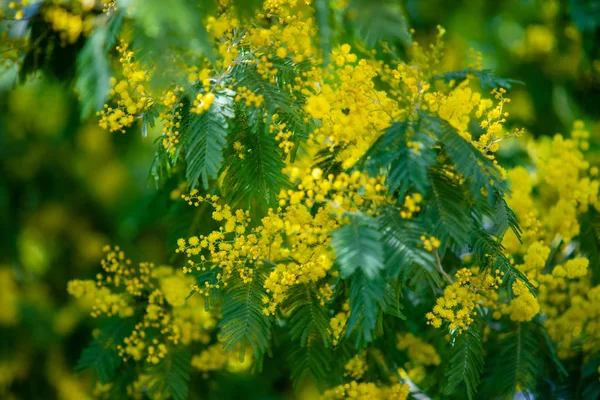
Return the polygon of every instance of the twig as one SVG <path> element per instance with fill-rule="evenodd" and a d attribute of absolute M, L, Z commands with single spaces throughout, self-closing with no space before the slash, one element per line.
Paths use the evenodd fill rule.
<path fill-rule="evenodd" d="M 450 275 L 444 270 L 441 264 L 441 261 L 437 250 L 436 248 L 433 252 L 435 259 L 437 268 L 440 273 L 447 282 L 451 284 L 455 282 L 454 281 Z"/>

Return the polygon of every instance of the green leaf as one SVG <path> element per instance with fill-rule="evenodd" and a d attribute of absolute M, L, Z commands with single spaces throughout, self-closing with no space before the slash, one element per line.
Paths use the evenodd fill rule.
<path fill-rule="evenodd" d="M 415 267 L 426 271 L 432 276 L 432 280 L 439 283 L 439 275 L 434 269 L 435 260 L 432 254 L 423 248 L 422 243 L 421 236 L 427 233 L 425 229 L 418 220 L 412 219 L 403 219 L 400 215 L 399 211 L 396 207 L 388 206 L 381 210 L 379 221 L 382 231 L 383 240 L 385 248 L 385 268 L 387 278 L 394 280 L 400 275 L 408 275 L 410 269 Z"/>
<path fill-rule="evenodd" d="M 454 333 L 452 340 L 452 350 L 448 366 L 445 372 L 446 381 L 445 394 L 450 395 L 457 392 L 458 388 L 463 388 L 463 386 L 469 400 L 473 399 L 476 393 L 480 380 L 480 376 L 484 367 L 484 352 L 481 334 L 479 327 L 472 323 L 468 330 L 461 333 Z"/>
<path fill-rule="evenodd" d="M 426 202 L 423 212 L 426 219 L 433 227 L 432 231 L 443 243 L 447 237 L 451 238 L 459 245 L 463 245 L 468 242 L 470 233 L 473 228 L 472 220 L 469 212 L 470 207 L 466 200 L 465 192 L 460 186 L 456 186 L 450 179 L 442 173 L 432 170 L 430 173 L 430 179 L 432 183 L 432 195 L 428 203 Z"/>
<path fill-rule="evenodd" d="M 393 280 L 386 285 L 384 297 L 384 305 L 383 311 L 387 314 L 394 316 L 401 319 L 406 320 L 406 316 L 402 313 L 402 304 L 400 298 L 402 295 L 402 287 L 401 283 L 397 280 Z"/>
<path fill-rule="evenodd" d="M 219 324 L 221 329 L 220 336 L 224 341 L 224 348 L 228 351 L 232 351 L 236 346 L 240 345 L 240 361 L 244 360 L 247 346 L 251 347 L 256 358 L 261 358 L 267 347 L 271 333 L 270 328 L 271 324 L 270 320 L 263 311 L 263 300 L 266 296 L 264 285 L 265 276 L 252 268 L 252 282 L 245 283 L 240 277 L 238 272 L 232 274 L 224 291 L 222 310 L 222 318 Z"/>
<path fill-rule="evenodd" d="M 306 338 L 305 346 L 299 346 L 295 343 L 290 346 L 291 348 L 288 355 L 288 361 L 291 367 L 291 378 L 296 389 L 300 389 L 305 381 L 308 377 L 312 378 L 318 387 L 323 387 L 330 377 L 331 349 L 325 347 L 322 340 L 316 332 L 312 331 Z"/>
<path fill-rule="evenodd" d="M 356 30 L 360 38 L 369 46 L 374 46 L 381 41 L 395 42 L 399 41 L 406 45 L 412 44 L 412 39 L 407 22 L 402 10 L 397 2 L 386 0 L 351 0 L 346 11 L 346 17 Z"/>
<path fill-rule="evenodd" d="M 496 198 L 492 217 L 492 221 L 495 226 L 495 234 L 499 239 L 501 241 L 509 227 L 521 242 L 521 237 L 522 231 L 519 225 L 515 214 L 508 204 L 503 196 L 496 192 Z"/>
<path fill-rule="evenodd" d="M 521 280 L 526 286 L 532 294 L 535 294 L 535 289 L 522 272 L 512 264 L 504 254 L 504 248 L 500 242 L 482 229 L 477 229 L 471 233 L 470 247 L 475 255 L 484 267 L 491 266 L 494 270 L 497 269 L 504 273 L 504 279 L 503 284 L 510 289 L 515 280 Z"/>
<path fill-rule="evenodd" d="M 462 138 L 455 128 L 445 121 L 438 118 L 422 112 L 420 117 L 427 130 L 435 134 L 442 145 L 443 149 L 448 155 L 458 172 L 464 176 L 471 189 L 471 194 L 476 198 L 483 198 L 482 190 L 483 188 L 487 193 L 488 200 L 492 205 L 496 191 L 504 192 L 505 184 L 502 178 L 500 171 L 494 164 L 469 142 Z"/>
<path fill-rule="evenodd" d="M 541 323 L 536 323 L 535 326 L 541 338 L 542 347 L 545 348 L 544 354 L 549 358 L 551 363 L 558 372 L 561 377 L 566 378 L 569 374 L 560 360 L 557 355 L 555 345 L 549 335 L 545 326 Z"/>
<path fill-rule="evenodd" d="M 113 48 L 117 42 L 117 39 L 122 30 L 125 15 L 122 11 L 117 11 L 112 13 L 106 26 L 107 33 L 105 42 L 104 51 L 105 53 L 109 53 Z"/>
<path fill-rule="evenodd" d="M 191 363 L 191 355 L 188 349 L 182 348 L 169 348 L 165 358 L 161 360 L 158 364 L 149 368 L 148 372 L 150 379 L 148 391 L 152 396 L 152 398 L 166 398 L 170 397 L 176 400 L 184 400 L 188 397 Z"/>
<path fill-rule="evenodd" d="M 600 353 L 596 352 L 587 361 L 583 367 L 577 392 L 578 398 L 585 399 L 596 399 L 600 397 L 600 382 L 598 370 L 600 367 Z"/>
<path fill-rule="evenodd" d="M 108 42 L 108 33 L 106 27 L 99 27 L 94 30 L 92 34 L 87 40 L 84 46 L 77 56 L 77 77 L 75 83 L 75 88 L 79 95 L 81 110 L 81 118 L 84 119 L 90 116 L 94 112 L 102 110 L 110 92 L 111 87 L 110 80 L 111 72 L 105 49 Z"/>
<path fill-rule="evenodd" d="M 190 113 L 188 125 L 184 132 L 185 136 L 183 144 L 185 148 L 185 157 L 187 165 L 186 176 L 189 187 L 195 188 L 201 178 L 204 188 L 209 189 L 209 179 L 216 179 L 223 162 L 223 150 L 227 144 L 227 137 L 234 117 L 232 91 L 226 89 L 215 93 L 214 101 L 210 108 L 201 114 Z"/>
<path fill-rule="evenodd" d="M 495 76 L 492 70 L 488 69 L 479 70 L 472 68 L 466 68 L 458 71 L 454 71 L 434 76 L 433 79 L 439 80 L 443 79 L 446 84 L 452 81 L 459 83 L 465 80 L 469 76 L 473 76 L 479 79 L 482 89 L 489 89 L 502 87 L 508 89 L 512 88 L 512 84 L 525 84 L 521 81 L 507 78 L 503 78 Z"/>
<path fill-rule="evenodd" d="M 537 379 L 540 374 L 541 366 L 538 341 L 529 324 L 525 323 L 517 323 L 515 330 L 507 335 L 499 344 L 499 351 L 490 353 L 490 362 L 486 364 L 486 371 L 484 375 L 481 398 L 511 398 L 519 387 L 523 394 L 528 396 L 535 392 Z"/>
<path fill-rule="evenodd" d="M 206 294 L 208 292 L 208 296 L 204 296 L 205 310 L 208 311 L 215 306 L 218 301 L 221 291 L 215 287 L 219 282 L 218 276 L 220 272 L 220 268 L 216 267 L 207 266 L 204 271 L 200 271 L 195 274 L 196 281 L 199 287 L 204 288 Z M 205 284 L 208 283 L 209 287 L 207 290 Z"/>
<path fill-rule="evenodd" d="M 376 219 L 362 214 L 346 214 L 346 217 L 350 220 L 348 224 L 339 228 L 331 233 L 332 239 L 331 245 L 335 249 L 337 261 L 340 266 L 340 270 L 342 278 L 349 278 L 358 268 L 369 279 L 375 278 L 379 276 L 380 272 L 384 267 L 383 258 L 383 247 L 381 234 L 378 229 L 378 224 Z"/>
<path fill-rule="evenodd" d="M 315 285 L 305 284 L 293 286 L 288 293 L 284 306 L 287 315 L 289 312 L 289 332 L 292 340 L 300 340 L 300 346 L 305 346 L 309 337 L 314 331 L 321 339 L 325 347 L 329 346 L 330 339 L 331 335 L 328 315 L 325 308 L 321 305 L 321 301 L 317 296 Z"/>
<path fill-rule="evenodd" d="M 175 48 L 212 59 L 215 59 L 210 38 L 201 18 L 215 11 L 215 4 L 211 1 L 204 2 L 201 8 L 194 0 L 172 0 L 166 3 L 159 0 L 134 0 L 128 6 L 128 10 L 136 23 L 136 39 L 143 43 L 151 43 L 149 47 L 137 46 L 145 55 L 157 54 L 161 51 Z"/>
<path fill-rule="evenodd" d="M 269 132 L 270 118 L 266 124 L 262 122 L 245 120 L 240 118 L 237 122 L 235 140 L 240 142 L 244 147 L 243 159 L 232 151 L 226 162 L 226 173 L 222 189 L 227 201 L 231 204 L 236 205 L 244 201 L 250 208 L 256 199 L 263 204 L 272 206 L 276 205 L 280 190 L 288 186 L 289 182 L 283 171 L 285 164 L 282 157 L 282 153 L 273 134 Z"/>
<path fill-rule="evenodd" d="M 420 120 L 414 123 L 404 121 L 393 124 L 372 146 L 366 154 L 361 163 L 370 175 L 379 175 L 382 171 L 386 172 L 386 185 L 391 193 L 397 192 L 398 202 L 402 202 L 408 190 L 412 189 L 422 194 L 426 194 L 430 187 L 430 181 L 428 175 L 428 171 L 434 164 L 436 160 L 436 153 L 434 149 L 435 139 L 421 128 Z M 409 141 L 421 147 L 418 151 L 408 145 Z"/>
<path fill-rule="evenodd" d="M 385 289 L 386 283 L 382 276 L 378 275 L 372 278 L 368 278 L 361 270 L 357 270 L 352 276 L 349 281 L 350 291 L 349 301 L 350 309 L 350 314 L 348 320 L 347 337 L 356 335 L 355 348 L 361 348 L 365 347 L 374 340 L 378 317 L 381 310 L 385 303 Z"/>
<path fill-rule="evenodd" d="M 117 348 L 131 332 L 133 328 L 133 321 L 130 319 L 122 319 L 115 317 L 110 319 L 106 326 L 103 327 L 98 337 L 91 342 L 83 351 L 76 365 L 75 370 L 80 371 L 90 368 L 102 383 L 106 383 L 111 382 L 114 378 L 118 369 L 122 363 L 122 359 L 119 355 Z"/>
<path fill-rule="evenodd" d="M 331 356 L 330 346 L 331 334 L 328 314 L 317 295 L 315 284 L 302 284 L 291 287 L 283 306 L 284 313 L 289 315 L 288 323 L 290 337 L 294 342 L 290 344 L 292 348 L 288 357 L 292 370 L 291 377 L 296 388 L 300 388 L 307 377 L 311 377 L 316 384 L 321 387 L 327 382 L 330 370 Z"/>
<path fill-rule="evenodd" d="M 324 64 L 329 64 L 331 52 L 331 40 L 332 30 L 330 25 L 329 16 L 330 11 L 329 6 L 329 0 L 315 0 L 315 8 L 316 16 L 319 32 L 319 41 L 323 55 Z"/>
<path fill-rule="evenodd" d="M 600 25 L 600 5 L 597 1 L 591 0 L 569 0 L 570 15 L 572 20 L 582 32 L 591 33 L 593 34 Z"/>

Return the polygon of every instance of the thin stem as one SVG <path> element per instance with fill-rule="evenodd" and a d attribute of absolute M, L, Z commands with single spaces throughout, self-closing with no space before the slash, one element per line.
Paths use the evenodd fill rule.
<path fill-rule="evenodd" d="M 444 270 L 441 264 L 441 261 L 437 250 L 436 248 L 433 252 L 435 258 L 436 264 L 438 270 L 442 276 L 447 282 L 451 284 L 455 282 L 454 281 L 450 275 Z"/>

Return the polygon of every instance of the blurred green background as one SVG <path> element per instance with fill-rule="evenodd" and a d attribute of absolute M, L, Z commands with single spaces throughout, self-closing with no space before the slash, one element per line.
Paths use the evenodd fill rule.
<path fill-rule="evenodd" d="M 17 83 L 17 68 L 9 62 L 0 67 L 0 380 L 0 398 L 42 398 L 81 399 L 94 396 L 85 375 L 74 374 L 73 368 L 92 331 L 92 321 L 66 293 L 66 284 L 71 279 L 92 277 L 98 272 L 102 245 L 119 243 L 135 260 L 169 264 L 175 240 L 195 228 L 194 211 L 176 201 L 184 188 L 180 182 L 168 180 L 158 188 L 148 178 L 156 147 L 153 142 L 160 132 L 153 131 L 143 139 L 139 125 L 125 134 L 110 134 L 101 130 L 94 119 L 81 121 L 78 101 L 65 74 L 75 60 L 68 56 L 77 52 L 82 43 L 76 42 L 67 46 L 55 72 Z M 409 0 L 402 3 L 416 39 L 425 43 L 436 35 L 438 23 L 447 29 L 446 62 L 448 70 L 465 67 L 469 48 L 483 53 L 483 66 L 494 70 L 497 75 L 526 82 L 510 91 L 509 127 L 523 127 L 533 136 L 568 133 L 575 119 L 582 119 L 590 129 L 593 158 L 600 158 L 600 4 L 595 1 L 515 0 L 497 1 Z M 518 160 L 518 148 L 500 154 L 508 165 Z M 5 20 L 0 31 L 6 31 L 11 21 Z M 6 9 L 9 2 L 0 0 L 0 8 Z M 5 52 L 7 44 L 3 43 L 0 51 Z"/>

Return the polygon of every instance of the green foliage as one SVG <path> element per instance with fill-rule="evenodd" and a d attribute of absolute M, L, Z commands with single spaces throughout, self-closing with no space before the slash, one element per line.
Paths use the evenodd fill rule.
<path fill-rule="evenodd" d="M 283 307 L 289 315 L 289 335 L 294 342 L 288 356 L 290 365 L 292 370 L 291 377 L 296 388 L 300 388 L 307 376 L 320 385 L 326 384 L 330 368 L 331 358 L 330 341 L 331 335 L 328 315 L 316 293 L 315 288 L 308 284 L 292 287 Z"/>
<path fill-rule="evenodd" d="M 91 342 L 83 351 L 76 365 L 76 370 L 81 371 L 88 369 L 92 370 L 95 376 L 103 383 L 107 383 L 113 381 L 122 363 L 122 359 L 119 354 L 116 346 L 122 343 L 123 339 L 130 334 L 134 324 L 131 319 L 121 319 L 117 317 L 112 317 L 102 329 L 98 337 Z"/>
<path fill-rule="evenodd" d="M 446 176 L 436 171 L 430 174 L 430 178 L 432 183 L 432 191 L 431 202 L 425 206 L 424 213 L 426 219 L 434 228 L 433 230 L 443 243 L 449 237 L 457 243 L 464 243 L 468 241 L 469 234 L 473 227 L 469 210 L 469 206 L 466 200 L 465 192 Z"/>
<path fill-rule="evenodd" d="M 424 226 L 418 221 L 412 220 L 408 220 L 401 218 L 399 211 L 396 207 L 388 206 L 383 209 L 379 218 L 379 222 L 382 228 L 382 234 L 385 250 L 385 269 L 388 279 L 396 280 L 400 275 L 404 280 L 410 276 L 413 269 L 423 270 L 430 276 L 430 280 L 437 286 L 439 281 L 439 276 L 434 268 L 435 262 L 433 255 L 420 246 L 422 242 L 420 237 L 426 233 Z"/>
<path fill-rule="evenodd" d="M 355 336 L 355 348 L 359 349 L 365 347 L 375 339 L 375 332 L 381 309 L 385 306 L 385 279 L 379 274 L 369 278 L 361 269 L 355 272 L 349 280 L 349 302 L 351 311 L 348 319 L 347 332 L 347 337 Z"/>
<path fill-rule="evenodd" d="M 350 223 L 338 229 L 332 233 L 332 246 L 336 252 L 337 261 L 340 267 L 341 276 L 349 283 L 349 298 L 351 311 L 348 321 L 347 335 L 356 334 L 356 347 L 358 348 L 366 345 L 373 340 L 378 316 L 384 304 L 384 295 L 385 281 L 382 274 L 384 267 L 384 252 L 381 233 L 379 229 L 377 219 L 360 214 L 347 214 Z"/>
<path fill-rule="evenodd" d="M 476 393 L 480 380 L 480 376 L 484 367 L 484 352 L 482 338 L 479 327 L 473 323 L 468 330 L 462 333 L 454 333 L 452 340 L 452 354 L 445 372 L 446 380 L 445 394 L 449 395 L 455 393 L 466 393 L 469 399 L 473 399 Z"/>
<path fill-rule="evenodd" d="M 175 400 L 184 400 L 188 398 L 189 389 L 191 356 L 188 349 L 183 348 L 171 348 L 163 360 L 158 364 L 149 368 L 149 373 L 151 380 L 148 385 L 148 393 L 157 398 L 171 398 Z"/>
<path fill-rule="evenodd" d="M 250 346 L 256 358 L 260 358 L 267 348 L 271 333 L 270 328 L 272 323 L 263 311 L 263 298 L 266 294 L 263 287 L 265 276 L 254 268 L 252 268 L 251 282 L 245 283 L 239 275 L 233 274 L 230 278 L 227 286 L 223 292 L 222 318 L 219 323 L 221 337 L 224 341 L 224 346 L 227 351 L 231 351 L 239 345 L 240 361 L 244 360 L 247 346 Z"/>
<path fill-rule="evenodd" d="M 421 120 L 414 122 L 409 121 L 397 122 L 387 129 L 385 133 L 379 137 L 375 144 L 370 148 L 362 162 L 368 172 L 372 175 L 376 175 L 382 171 L 386 172 L 386 184 L 392 193 L 398 192 L 399 201 L 403 200 L 409 188 L 421 193 L 427 192 L 431 184 L 429 180 L 428 171 L 436 161 L 436 153 L 434 149 L 435 139 L 422 128 Z M 421 148 L 418 152 L 407 145 L 409 141 L 418 143 Z"/>
<path fill-rule="evenodd" d="M 500 174 L 500 172 L 484 154 L 463 138 L 458 133 L 449 123 L 438 118 L 425 114 L 421 114 L 426 129 L 436 134 L 440 143 L 443 147 L 444 152 L 447 154 L 457 171 L 464 176 L 471 189 L 471 195 L 477 198 L 482 196 L 482 190 L 486 190 L 489 201 L 493 201 L 495 190 L 503 191 L 505 184 Z"/>
<path fill-rule="evenodd" d="M 177 58 L 192 62 L 195 58 L 191 55 L 201 55 L 215 61 L 214 52 L 210 38 L 203 23 L 199 23 L 204 15 L 209 15 L 210 11 L 215 9 L 216 4 L 213 0 L 202 1 L 202 8 L 194 0 L 175 0 L 167 2 L 159 0 L 132 0 L 126 7 L 131 13 L 136 25 L 134 32 L 132 47 L 137 50 L 137 57 L 147 64 L 152 64 L 156 72 L 152 78 L 152 86 L 159 87 L 178 79 L 182 85 L 185 81 L 181 74 L 177 73 L 172 58 Z"/>
<path fill-rule="evenodd" d="M 114 44 L 119 23 L 122 19 L 118 13 L 109 23 L 109 25 L 96 29 L 88 39 L 77 57 L 77 77 L 75 83 L 75 88 L 80 95 L 81 115 L 82 119 L 89 117 L 92 113 L 102 110 L 110 91 L 111 86 L 110 81 L 111 71 L 108 59 L 108 52 Z"/>
<path fill-rule="evenodd" d="M 539 375 L 541 363 L 537 338 L 530 323 L 517 323 L 516 328 L 513 332 L 508 333 L 504 339 L 498 343 L 496 351 L 488 353 L 480 396 L 495 396 L 501 398 L 512 396 L 519 387 L 523 394 L 530 396 L 536 392 L 536 380 Z"/>
<path fill-rule="evenodd" d="M 287 177 L 283 174 L 282 169 L 285 165 L 282 156 L 281 151 L 274 137 L 269 132 L 269 123 L 265 124 L 244 116 L 239 116 L 236 121 L 234 140 L 242 144 L 247 151 L 239 155 L 232 151 L 227 159 L 225 177 L 222 190 L 229 203 L 237 205 L 243 202 L 251 206 L 254 200 L 267 205 L 275 205 L 280 190 L 288 185 Z"/>
<path fill-rule="evenodd" d="M 511 229 L 517 238 L 521 241 L 521 235 L 522 231 L 518 223 L 516 216 L 504 198 L 497 193 L 494 203 L 494 210 L 489 214 L 494 224 L 494 235 L 501 241 L 506 232 Z"/>
<path fill-rule="evenodd" d="M 591 0 L 570 0 L 568 1 L 570 8 L 570 15 L 572 20 L 578 27 L 581 31 L 593 33 L 600 25 L 600 5 L 598 2 Z"/>
<path fill-rule="evenodd" d="M 319 29 L 319 35 L 320 45 L 323 53 L 324 63 L 328 65 L 331 51 L 331 40 L 332 30 L 330 24 L 330 9 L 328 0 L 315 0 L 315 7 L 316 17 Z"/>
<path fill-rule="evenodd" d="M 600 368 L 600 354 L 596 353 L 587 361 L 583 367 L 580 381 L 577 388 L 577 395 L 584 399 L 591 399 L 600 397 L 600 382 L 598 378 L 598 368 Z"/>
<path fill-rule="evenodd" d="M 201 114 L 190 113 L 184 138 L 185 156 L 187 165 L 186 176 L 189 187 L 195 188 L 201 178 L 203 186 L 208 189 L 210 179 L 216 179 L 223 163 L 223 150 L 227 143 L 227 136 L 232 126 L 234 117 L 233 104 L 233 98 L 234 93 L 229 90 L 215 92 L 214 101 L 210 108 Z"/>
<path fill-rule="evenodd" d="M 346 279 L 353 275 L 357 269 L 370 279 L 377 277 L 384 266 L 383 261 L 383 250 L 381 238 L 381 234 L 378 229 L 377 220 L 368 216 L 359 214 L 346 214 L 349 219 L 349 224 L 343 226 L 332 233 L 332 245 L 336 252 L 337 260 L 340 265 L 341 276 Z"/>
<path fill-rule="evenodd" d="M 511 89 L 513 84 L 525 84 L 522 82 L 514 79 L 497 77 L 491 69 L 478 70 L 473 68 L 467 68 L 460 70 L 446 73 L 434 76 L 434 79 L 439 80 L 443 79 L 445 83 L 449 83 L 454 80 L 457 84 L 465 80 L 468 76 L 473 76 L 479 79 L 481 87 L 484 89 L 502 88 Z"/>
<path fill-rule="evenodd" d="M 345 13 L 346 18 L 361 39 L 369 46 L 374 46 L 382 41 L 397 42 L 407 45 L 412 43 L 412 37 L 409 31 L 409 27 L 402 10 L 398 3 L 393 1 L 385 0 L 365 1 L 367 0 L 350 0 Z"/>
<path fill-rule="evenodd" d="M 511 288 L 513 282 L 518 279 L 523 282 L 532 293 L 535 293 L 535 289 L 524 274 L 510 262 L 510 261 L 503 253 L 504 248 L 498 240 L 493 238 L 490 234 L 478 228 L 471 233 L 471 248 L 473 253 L 484 266 L 500 270 L 504 275 L 504 283 L 506 287 Z"/>

